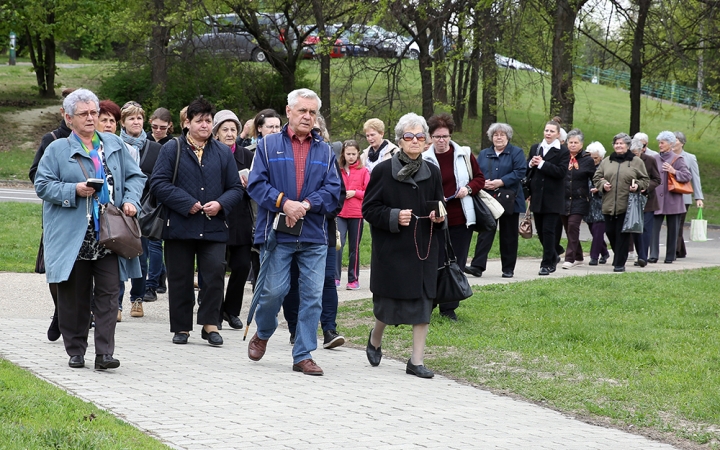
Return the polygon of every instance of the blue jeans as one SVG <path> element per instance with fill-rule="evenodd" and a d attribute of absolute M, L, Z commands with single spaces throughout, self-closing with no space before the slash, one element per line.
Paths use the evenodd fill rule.
<path fill-rule="evenodd" d="M 150 241 L 146 237 L 142 237 L 141 240 L 144 254 L 139 257 L 142 276 L 138 278 L 132 278 L 131 281 L 130 302 L 137 300 L 142 301 L 145 293 L 146 286 L 146 282 L 145 278 L 148 270 L 147 262 L 145 258 L 146 253 L 146 243 Z M 125 282 L 119 281 L 120 289 L 118 299 L 118 306 L 121 311 L 122 309 L 122 305 L 125 288 Z"/>
<path fill-rule="evenodd" d="M 317 348 L 317 327 L 322 310 L 321 306 L 325 263 L 328 247 L 323 244 L 293 243 L 276 243 L 271 251 L 266 244 L 262 246 L 260 259 L 261 263 L 256 289 L 253 296 L 253 303 L 257 304 L 255 319 L 257 326 L 257 334 L 260 339 L 267 340 L 272 336 L 278 325 L 277 315 L 290 288 L 290 267 L 293 260 L 297 262 L 299 270 L 299 286 L 300 298 L 296 331 L 296 338 L 292 353 L 294 364 L 311 357 L 310 352 Z"/>
<path fill-rule="evenodd" d="M 147 272 L 146 288 L 155 290 L 159 287 L 161 275 L 165 273 L 165 266 L 163 260 L 163 240 L 156 241 L 142 238 L 144 256 L 143 254 L 140 259 L 149 258 L 149 264 Z"/>
<path fill-rule="evenodd" d="M 334 247 L 328 249 L 326 260 L 325 273 L 322 297 L 322 309 L 320 321 L 323 332 L 330 330 L 336 330 L 337 326 L 336 321 L 338 306 L 338 300 L 337 289 L 334 282 L 335 274 L 335 266 L 336 252 Z M 288 325 L 289 332 L 295 336 L 300 298 L 298 285 L 299 271 L 297 263 L 293 261 L 290 272 L 290 289 L 283 302 L 283 313 Z"/>

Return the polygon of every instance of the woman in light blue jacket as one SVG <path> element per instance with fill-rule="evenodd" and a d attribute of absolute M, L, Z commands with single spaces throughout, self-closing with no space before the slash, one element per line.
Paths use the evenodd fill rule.
<path fill-rule="evenodd" d="M 48 148 L 40 161 L 35 181 L 35 189 L 43 203 L 45 265 L 48 283 L 58 283 L 58 322 L 67 353 L 70 357 L 69 366 L 75 368 L 84 367 L 90 317 L 90 301 L 95 298 L 94 312 L 96 328 L 94 334 L 96 358 L 95 369 L 118 368 L 120 363 L 112 356 L 114 351 L 114 337 L 118 306 L 119 281 L 141 276 L 139 260 L 121 258 L 99 244 L 99 206 L 110 201 L 128 215 L 136 215 L 146 178 L 132 158 L 122 140 L 113 134 L 96 132 L 100 102 L 90 90 L 78 89 L 65 99 L 63 105 L 67 122 L 72 125 L 73 132 L 68 138 L 55 140 Z M 99 178 L 105 181 L 97 191 L 86 183 L 86 178 Z"/>

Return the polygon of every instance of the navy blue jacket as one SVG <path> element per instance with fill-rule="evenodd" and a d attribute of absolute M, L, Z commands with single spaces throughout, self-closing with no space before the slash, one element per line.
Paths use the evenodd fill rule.
<path fill-rule="evenodd" d="M 521 179 L 526 176 L 527 165 L 524 153 L 522 149 L 511 144 L 508 144 L 500 155 L 496 154 L 494 147 L 490 147 L 482 150 L 477 157 L 478 164 L 486 180 L 491 180 L 502 179 L 505 188 L 513 190 L 516 194 L 514 213 L 523 213 L 526 211 L 524 194 L 521 185 Z"/>
<path fill-rule="evenodd" d="M 172 139 L 163 145 L 152 173 L 150 189 L 152 194 L 156 196 L 157 200 L 169 208 L 166 224 L 163 233 L 163 239 L 191 239 L 224 242 L 228 241 L 228 228 L 226 217 L 230 212 L 242 199 L 243 193 L 236 164 L 232 153 L 227 146 L 212 138 L 208 140 L 203 152 L 201 165 L 184 136 L 179 138 L 181 152 L 176 182 L 172 185 L 172 180 L 176 156 L 176 140 Z M 217 201 L 223 206 L 218 215 L 210 218 L 201 212 L 189 214 L 191 207 L 198 201 L 202 204 L 212 201 Z"/>
<path fill-rule="evenodd" d="M 297 192 L 295 164 L 292 146 L 286 125 L 281 132 L 266 136 L 258 140 L 255 156 L 249 177 L 247 191 L 250 197 L 258 203 L 258 212 L 254 243 L 263 244 L 271 231 L 276 214 L 282 211 L 282 204 L 278 208 L 276 204 L 279 194 L 284 192 L 283 203 L 285 199 L 299 201 L 308 200 L 311 206 L 304 219 L 304 223 L 300 237 L 280 232 L 276 234 L 277 243 L 291 243 L 298 242 L 328 245 L 327 224 L 327 214 L 333 213 L 337 207 L 340 195 L 341 183 L 335 155 L 330 146 L 316 133 L 312 131 L 312 140 L 306 163 L 305 177 L 301 193 Z"/>

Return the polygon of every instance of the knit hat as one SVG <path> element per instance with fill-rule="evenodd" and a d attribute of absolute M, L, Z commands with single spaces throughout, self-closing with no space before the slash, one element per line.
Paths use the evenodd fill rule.
<path fill-rule="evenodd" d="M 221 124 L 229 120 L 235 122 L 238 129 L 238 133 L 240 133 L 242 126 L 241 122 L 233 112 L 229 110 L 221 110 L 214 115 L 212 134 L 217 135 L 218 130 Z"/>

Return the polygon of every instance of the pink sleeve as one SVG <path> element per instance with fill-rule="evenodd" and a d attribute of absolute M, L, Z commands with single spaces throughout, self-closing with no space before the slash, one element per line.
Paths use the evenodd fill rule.
<path fill-rule="evenodd" d="M 363 167 L 361 176 L 362 178 L 362 189 L 356 189 L 355 193 L 355 197 L 356 197 L 361 200 L 365 197 L 364 196 L 365 190 L 369 182 L 370 178 L 370 172 L 366 169 L 368 168 L 364 168 Z"/>

